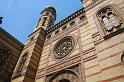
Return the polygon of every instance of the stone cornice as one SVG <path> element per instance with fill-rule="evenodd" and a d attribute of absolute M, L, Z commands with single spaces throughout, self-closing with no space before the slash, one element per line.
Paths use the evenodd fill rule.
<path fill-rule="evenodd" d="M 98 5 L 104 1 L 106 0 L 97 0 L 93 2 L 84 8 L 82 8 L 75 12 L 71 15 L 67 17 L 58 23 L 46 30 L 47 31 L 47 35 L 48 34 L 57 29 L 63 25 L 68 23 L 70 21 L 74 19 L 83 13 L 87 12 L 88 11 L 94 7 Z"/>
<path fill-rule="evenodd" d="M 57 29 L 63 25 L 67 24 L 69 22 L 79 16 L 85 12 L 84 9 L 85 8 L 83 8 L 79 9 L 79 10 L 75 12 L 71 15 L 67 17 L 58 23 L 48 29 L 47 30 L 47 34 L 48 34 Z"/>

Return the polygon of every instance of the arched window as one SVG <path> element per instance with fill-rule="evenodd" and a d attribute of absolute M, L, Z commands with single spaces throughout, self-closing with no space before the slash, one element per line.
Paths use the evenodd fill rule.
<path fill-rule="evenodd" d="M 114 28 L 114 25 L 116 27 L 120 25 L 121 23 L 121 22 L 118 18 L 117 16 L 110 12 L 109 14 L 108 12 L 108 16 Z"/>
<path fill-rule="evenodd" d="M 16 71 L 16 75 L 22 75 L 22 72 L 25 62 L 27 58 L 27 53 L 25 53 L 21 58 L 17 67 Z"/>
<path fill-rule="evenodd" d="M 45 26 L 47 19 L 47 17 L 44 17 L 43 19 L 42 26 Z"/>
<path fill-rule="evenodd" d="M 49 34 L 48 36 L 47 34 L 47 39 L 51 38 L 51 34 Z"/>
<path fill-rule="evenodd" d="M 104 8 L 100 10 L 98 14 L 99 14 L 99 19 L 101 20 L 101 24 L 104 26 L 104 30 L 106 33 L 113 32 L 117 30 L 118 30 L 119 26 L 121 26 L 122 22 L 121 21 L 113 9 L 109 7 L 105 8 Z"/>
<path fill-rule="evenodd" d="M 56 32 L 55 30 L 55 35 L 59 34 L 60 31 L 58 29 Z"/>
<path fill-rule="evenodd" d="M 9 59 L 10 59 L 10 55 L 8 50 L 6 48 L 2 47 L 0 47 L 0 74 L 2 72 L 8 63 Z"/>
<path fill-rule="evenodd" d="M 121 57 L 121 61 L 124 66 L 124 52 Z"/>
<path fill-rule="evenodd" d="M 95 22 L 97 25 L 98 29 L 103 37 L 106 39 L 118 34 L 122 32 L 123 30 L 124 32 L 124 24 L 122 20 L 123 19 L 124 19 L 123 15 L 122 17 L 123 12 L 119 12 L 122 10 L 118 10 L 120 9 L 115 5 L 109 5 L 107 6 L 106 6 L 98 10 L 95 15 L 94 20 L 95 18 Z"/>
<path fill-rule="evenodd" d="M 72 21 L 70 24 L 70 26 L 73 26 L 75 23 L 75 21 Z"/>
<path fill-rule="evenodd" d="M 104 27 L 106 31 L 111 31 L 113 27 L 113 26 L 111 22 L 108 18 L 109 17 L 103 16 L 102 18 L 103 24 L 106 26 Z"/>

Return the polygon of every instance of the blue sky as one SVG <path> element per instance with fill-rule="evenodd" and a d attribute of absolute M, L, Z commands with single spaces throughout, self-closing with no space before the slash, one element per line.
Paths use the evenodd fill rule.
<path fill-rule="evenodd" d="M 54 6 L 57 12 L 57 16 L 56 23 L 68 16 L 79 9 L 83 7 L 83 6 L 80 1 L 81 0 L 0 0 L 0 16 L 2 16 L 4 18 L 3 23 L 1 26 L 7 31 L 15 37 L 20 41 L 24 43 L 27 39 L 28 35 L 32 33 L 39 18 L 40 14 L 40 13 L 47 5 L 51 5 Z"/>

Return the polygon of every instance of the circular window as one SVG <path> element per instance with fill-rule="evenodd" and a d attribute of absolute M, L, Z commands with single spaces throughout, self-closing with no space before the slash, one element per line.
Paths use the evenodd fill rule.
<path fill-rule="evenodd" d="M 72 50 L 74 46 L 74 38 L 72 36 L 68 36 L 62 39 L 55 45 L 54 50 L 54 58 L 59 59 L 64 57 L 69 54 Z"/>

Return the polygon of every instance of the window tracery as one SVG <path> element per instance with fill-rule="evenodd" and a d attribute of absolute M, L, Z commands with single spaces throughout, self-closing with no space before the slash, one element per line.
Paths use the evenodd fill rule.
<path fill-rule="evenodd" d="M 114 4 L 110 4 L 110 5 L 105 6 L 97 11 L 95 15 L 94 14 L 94 19 L 97 27 L 101 35 L 104 39 L 107 39 L 116 35 L 124 31 L 124 20 L 123 11 L 120 10 L 118 6 Z"/>
<path fill-rule="evenodd" d="M 103 26 L 104 31 L 106 34 L 107 35 L 112 33 L 116 31 L 121 28 L 122 23 L 119 17 L 114 10 L 110 7 L 106 7 L 106 8 L 101 9 L 98 14 L 98 17 L 100 21 L 102 26 Z"/>
<path fill-rule="evenodd" d="M 54 49 L 53 53 L 54 51 L 54 58 L 56 59 L 60 59 L 64 57 L 70 53 L 74 47 L 75 43 L 74 38 L 72 36 L 69 36 L 65 37 L 62 39 L 55 45 Z"/>
<path fill-rule="evenodd" d="M 21 58 L 19 62 L 18 66 L 16 70 L 16 75 L 22 75 L 22 71 L 27 58 L 27 53 L 25 53 Z"/>

